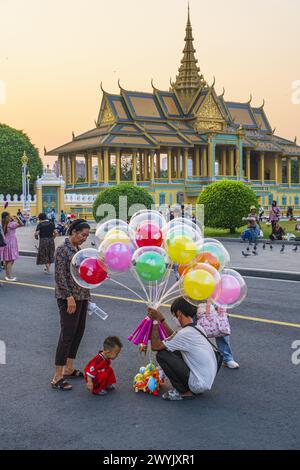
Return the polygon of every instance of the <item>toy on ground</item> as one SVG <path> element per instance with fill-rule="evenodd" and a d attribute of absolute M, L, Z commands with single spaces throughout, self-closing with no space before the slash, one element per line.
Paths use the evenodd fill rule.
<path fill-rule="evenodd" d="M 143 391 L 145 393 L 151 394 L 158 397 L 158 392 L 161 386 L 164 382 L 165 377 L 163 372 L 160 368 L 155 366 L 153 363 L 149 363 L 146 367 L 141 367 L 138 374 L 134 377 L 133 386 L 135 392 Z"/>

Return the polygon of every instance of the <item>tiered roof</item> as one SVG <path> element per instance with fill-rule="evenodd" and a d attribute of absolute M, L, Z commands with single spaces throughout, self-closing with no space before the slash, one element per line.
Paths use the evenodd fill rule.
<path fill-rule="evenodd" d="M 206 144 L 208 135 L 213 132 L 221 134 L 241 135 L 243 130 L 243 145 L 254 150 L 280 153 L 286 155 L 300 156 L 300 147 L 294 142 L 275 136 L 264 110 L 264 104 L 260 107 L 251 106 L 252 97 L 247 103 L 225 101 L 224 94 L 217 96 L 213 85 L 209 87 L 200 72 L 195 54 L 190 16 L 188 11 L 188 17 L 183 55 L 179 72 L 169 91 L 162 91 L 155 88 L 152 81 L 152 93 L 123 90 L 119 82 L 120 94 L 111 94 L 104 91 L 102 87 L 103 95 L 99 113 L 95 128 L 76 137 L 70 142 L 47 153 L 49 155 L 54 155 L 73 152 L 80 152 L 104 147 L 137 149 L 157 149 L 163 147 L 192 147 Z"/>

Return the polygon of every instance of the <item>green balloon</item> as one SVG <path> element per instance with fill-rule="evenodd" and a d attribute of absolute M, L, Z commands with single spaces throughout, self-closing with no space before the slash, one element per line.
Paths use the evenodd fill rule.
<path fill-rule="evenodd" d="M 136 270 L 140 278 L 144 281 L 158 281 L 162 280 L 166 272 L 166 263 L 164 257 L 158 253 L 154 251 L 148 251 L 139 256 L 136 262 Z"/>

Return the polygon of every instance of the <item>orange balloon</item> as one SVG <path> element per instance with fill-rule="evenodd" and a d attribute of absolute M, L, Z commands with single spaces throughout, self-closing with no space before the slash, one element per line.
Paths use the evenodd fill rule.
<path fill-rule="evenodd" d="M 193 267 L 198 263 L 205 263 L 209 264 L 217 270 L 219 270 L 220 266 L 220 264 L 217 258 L 210 253 L 208 252 L 204 252 L 200 254 L 189 264 L 187 265 L 180 264 L 182 265 L 178 265 L 178 272 L 181 278 L 184 272 L 185 275 L 192 267 Z"/>
<path fill-rule="evenodd" d="M 220 267 L 220 263 L 218 259 L 209 252 L 204 252 L 199 255 L 198 255 L 196 259 L 198 263 L 207 263 L 214 267 L 218 271 Z"/>

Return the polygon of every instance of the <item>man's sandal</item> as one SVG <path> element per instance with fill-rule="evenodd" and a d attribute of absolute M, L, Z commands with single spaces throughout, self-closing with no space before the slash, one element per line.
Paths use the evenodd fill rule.
<path fill-rule="evenodd" d="M 74 369 L 72 373 L 73 374 L 68 375 L 64 374 L 64 378 L 72 379 L 79 378 L 83 378 L 84 376 L 84 375 L 80 370 Z"/>
<path fill-rule="evenodd" d="M 56 390 L 68 391 L 72 390 L 73 387 L 66 381 L 62 378 L 56 382 L 51 381 L 51 387 Z"/>
<path fill-rule="evenodd" d="M 164 393 L 162 396 L 163 399 L 169 401 L 176 401 L 191 400 L 195 398 L 195 395 L 187 396 L 182 396 L 178 391 L 174 389 L 175 390 L 170 390 Z"/>

